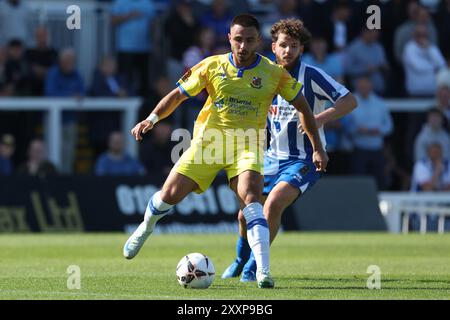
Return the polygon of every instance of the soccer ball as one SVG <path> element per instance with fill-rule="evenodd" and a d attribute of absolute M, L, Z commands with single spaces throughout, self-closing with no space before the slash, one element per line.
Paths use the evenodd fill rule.
<path fill-rule="evenodd" d="M 212 283 L 215 277 L 215 270 L 214 266 L 212 262 L 207 256 L 200 253 L 190 253 L 182 258 L 177 265 L 176 272 L 178 283 L 185 288 L 190 288 L 205 289 L 209 287 Z"/>

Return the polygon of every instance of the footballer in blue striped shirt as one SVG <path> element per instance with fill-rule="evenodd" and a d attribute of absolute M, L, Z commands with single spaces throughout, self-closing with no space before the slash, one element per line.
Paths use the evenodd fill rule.
<path fill-rule="evenodd" d="M 312 160 L 314 152 L 310 141 L 301 129 L 302 117 L 290 103 L 278 95 L 274 99 L 267 120 L 267 128 L 270 135 L 269 146 L 264 155 L 264 188 L 263 192 L 264 206 L 264 214 L 268 222 L 270 233 L 270 244 L 274 240 L 280 227 L 283 211 L 302 194 L 312 187 L 323 173 L 317 170 Z M 336 120 L 352 111 L 356 106 L 356 101 L 351 92 L 320 69 L 302 62 L 301 57 L 305 45 L 311 36 L 301 20 L 295 19 L 284 19 L 274 24 L 271 29 L 272 43 L 272 50 L 275 55 L 276 62 L 286 68 L 295 79 L 304 84 L 301 90 L 313 111 L 323 146 L 327 146 L 323 127 L 327 122 Z M 240 235 L 236 247 L 237 256 L 235 260 L 222 274 L 222 278 L 238 277 L 242 273 L 241 282 L 255 281 L 256 263 L 247 240 L 245 219 L 240 211 L 239 216 L 239 231 Z"/>

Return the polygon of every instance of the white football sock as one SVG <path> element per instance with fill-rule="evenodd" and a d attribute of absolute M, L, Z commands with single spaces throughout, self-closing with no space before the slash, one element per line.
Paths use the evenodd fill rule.
<path fill-rule="evenodd" d="M 160 196 L 160 190 L 153 195 L 149 201 L 148 205 L 145 212 L 144 220 L 146 223 L 148 231 L 153 230 L 155 225 L 160 219 L 166 215 L 173 206 L 163 201 Z"/>
<path fill-rule="evenodd" d="M 252 202 L 243 209 L 243 213 L 247 224 L 247 239 L 255 258 L 257 266 L 257 272 L 270 272 L 269 258 L 270 238 L 268 225 L 263 213 L 263 206 L 257 202 Z"/>

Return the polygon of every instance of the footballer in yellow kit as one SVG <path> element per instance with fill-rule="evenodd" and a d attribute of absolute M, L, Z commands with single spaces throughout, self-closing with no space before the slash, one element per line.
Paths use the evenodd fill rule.
<path fill-rule="evenodd" d="M 208 57 L 188 71 L 177 83 L 182 92 L 189 97 L 195 96 L 205 88 L 209 96 L 205 104 L 199 114 L 194 126 L 194 136 L 191 143 L 191 147 L 186 151 L 175 165 L 173 170 L 194 180 L 200 187 L 194 192 L 203 193 L 211 184 L 218 172 L 222 169 L 226 171 L 229 180 L 247 170 L 253 170 L 262 174 L 263 161 L 263 146 L 265 134 L 261 134 L 265 129 L 268 110 L 274 97 L 279 94 L 289 101 L 293 101 L 301 91 L 302 85 L 295 80 L 283 67 L 274 63 L 267 58 L 258 54 L 255 62 L 250 66 L 243 68 L 236 67 L 231 53 Z M 215 128 L 222 133 L 221 140 L 224 154 L 223 161 L 207 161 L 205 149 L 210 141 L 204 136 L 212 136 L 207 131 Z M 236 137 L 232 134 L 240 130 L 246 131 L 257 132 L 257 140 L 249 142 L 258 144 L 255 149 L 251 146 L 236 143 Z M 234 157 L 231 162 L 227 156 L 230 150 Z"/>
<path fill-rule="evenodd" d="M 168 117 L 183 101 L 205 89 L 209 96 L 196 121 L 191 147 L 183 154 L 169 174 L 160 191 L 155 192 L 150 199 L 144 215 L 144 220 L 127 240 L 123 249 L 124 258 L 132 259 L 136 256 L 146 240 L 153 231 L 156 223 L 166 215 L 173 206 L 179 203 L 192 191 L 199 192 L 205 191 L 220 170 L 225 168 L 230 182 L 230 188 L 235 192 L 247 224 L 247 237 L 257 265 L 256 279 L 259 288 L 274 288 L 274 281 L 270 273 L 270 246 L 268 225 L 264 215 L 261 197 L 263 186 L 262 168 L 263 164 L 263 148 L 267 113 L 274 96 L 279 95 L 291 103 L 301 113 L 302 125 L 313 146 L 313 161 L 318 170 L 325 170 L 328 160 L 323 148 L 311 108 L 301 92 L 301 84 L 291 77 L 287 71 L 255 52 L 261 39 L 259 23 L 252 15 L 242 14 L 233 18 L 228 36 L 232 53 L 207 58 L 187 72 L 178 83 L 178 87 L 163 97 L 147 118 L 139 123 L 130 131 L 137 141 L 161 119 Z"/>

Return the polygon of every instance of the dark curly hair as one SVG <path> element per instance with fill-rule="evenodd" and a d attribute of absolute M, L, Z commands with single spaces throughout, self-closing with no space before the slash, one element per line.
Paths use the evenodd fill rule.
<path fill-rule="evenodd" d="M 276 42 L 280 33 L 283 33 L 295 39 L 298 39 L 303 46 L 311 39 L 311 34 L 307 28 L 304 25 L 303 21 L 299 19 L 290 18 L 281 20 L 273 25 L 271 29 L 271 33 L 272 41 Z"/>

